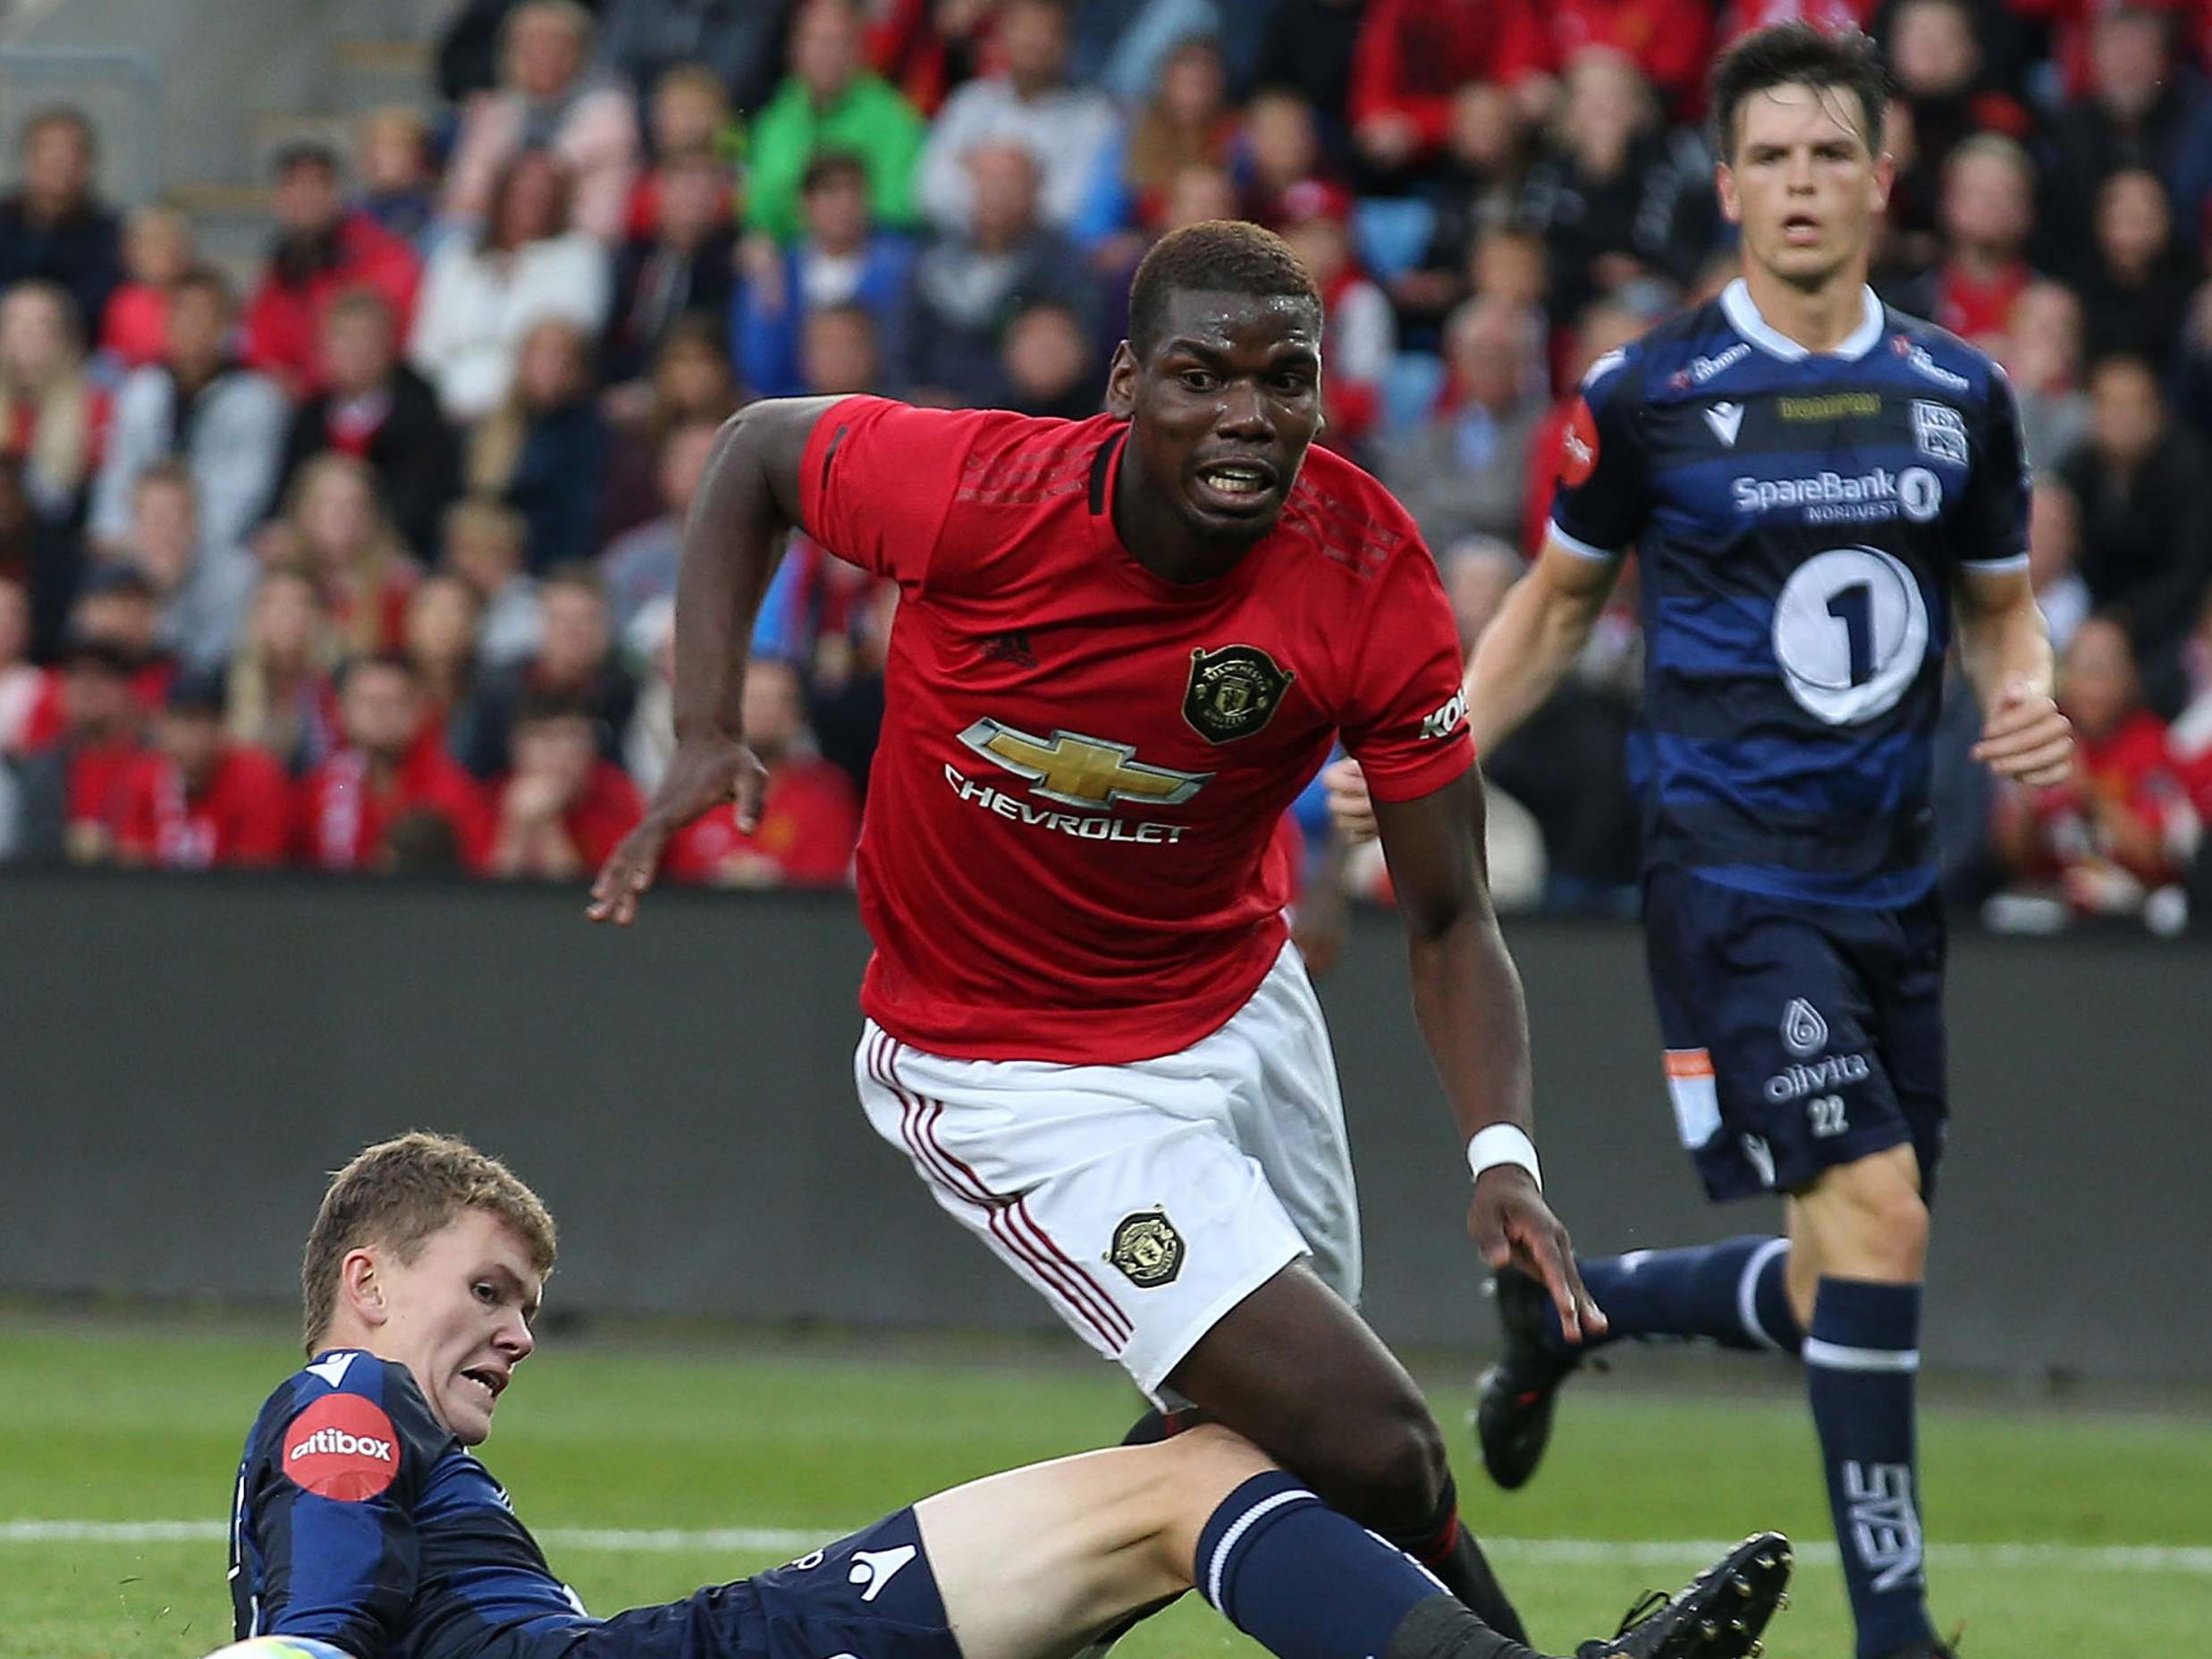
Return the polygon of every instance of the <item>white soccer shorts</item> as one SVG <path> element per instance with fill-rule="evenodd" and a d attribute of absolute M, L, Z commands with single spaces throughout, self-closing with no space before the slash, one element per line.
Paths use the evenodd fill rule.
<path fill-rule="evenodd" d="M 1361 1273 L 1357 1207 L 1339 1089 L 1323 1017 L 1296 947 L 1288 944 L 1259 988 L 1223 1027 L 1178 1054 L 1112 1066 L 954 1059 L 914 1049 L 867 1020 L 855 1062 L 861 1101 L 875 1130 L 910 1158 L 939 1204 L 985 1242 L 1100 1353 L 1120 1363 L 1147 1396 L 1164 1405 L 1163 1381 L 1212 1325 L 1289 1262 L 1308 1255 L 1317 1274 L 1348 1302 L 1357 1303 Z"/>

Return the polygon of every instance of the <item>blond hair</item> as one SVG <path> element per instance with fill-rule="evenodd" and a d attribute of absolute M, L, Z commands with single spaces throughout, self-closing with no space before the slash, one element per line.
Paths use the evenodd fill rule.
<path fill-rule="evenodd" d="M 378 476 L 367 462 L 354 455 L 335 450 L 318 453 L 301 466 L 285 495 L 283 521 L 298 538 L 309 570 L 327 597 L 352 591 L 342 630 L 344 645 L 354 654 L 372 654 L 384 645 L 379 595 L 395 574 L 409 568 L 412 554 L 393 527 Z M 365 548 L 348 569 L 333 568 L 325 563 L 325 554 L 307 537 L 304 512 L 308 498 L 335 477 L 358 484 L 367 497 L 373 521 Z"/>
<path fill-rule="evenodd" d="M 538 1197 L 502 1162 L 451 1136 L 417 1130 L 367 1147 L 334 1173 L 307 1241 L 302 1264 L 303 1344 L 308 1355 L 317 1351 L 334 1316 L 342 1263 L 350 1251 L 373 1245 L 391 1251 L 403 1265 L 415 1259 L 426 1241 L 466 1210 L 483 1210 L 510 1226 L 528 1246 L 533 1266 L 543 1276 L 553 1267 L 557 1241 L 553 1220 Z"/>

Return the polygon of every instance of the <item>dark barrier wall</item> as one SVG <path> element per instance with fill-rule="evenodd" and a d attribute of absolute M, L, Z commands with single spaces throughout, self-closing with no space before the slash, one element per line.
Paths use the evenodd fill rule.
<path fill-rule="evenodd" d="M 659 893 L 627 934 L 589 928 L 577 893 L 245 880 L 46 876 L 0 881 L 0 1288 L 288 1297 L 322 1175 L 367 1140 L 410 1124 L 452 1128 L 510 1157 L 560 1216 L 566 1250 L 553 1293 L 568 1305 L 921 1325 L 1049 1325 L 1043 1307 L 933 1206 L 906 1164 L 865 1128 L 850 1084 L 864 941 L 845 896 Z M 2212 959 L 2202 949 L 2124 939 L 1960 940 L 1954 949 L 1951 1018 L 1955 1125 L 1941 1194 L 1927 1344 L 1932 1360 L 1984 1369 L 2140 1377 L 2212 1377 L 2205 1171 L 2212 1163 Z M 1773 1226 L 1771 1205 L 1709 1210 L 1673 1138 L 1634 929 L 1529 918 L 1508 927 L 1533 1011 L 1542 1146 L 1551 1196 L 1586 1249 L 1653 1246 Z M 1460 1346 L 1483 1334 L 1477 1257 L 1461 1234 L 1465 1165 L 1411 1021 L 1397 923 L 1368 915 L 1326 994 L 1337 1037 L 1367 1218 L 1369 1312 L 1391 1339 Z"/>

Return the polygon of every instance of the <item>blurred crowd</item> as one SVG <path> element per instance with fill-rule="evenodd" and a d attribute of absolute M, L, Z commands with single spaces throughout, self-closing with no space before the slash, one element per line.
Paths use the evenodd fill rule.
<path fill-rule="evenodd" d="M 376 112 L 343 149 L 295 141 L 272 160 L 273 238 L 257 270 L 233 275 L 199 257 L 190 220 L 160 203 L 120 214 L 101 195 L 99 132 L 68 106 L 27 115 L 0 237 L 0 859 L 576 876 L 636 820 L 671 748 L 670 639 L 680 527 L 720 421 L 748 398 L 858 392 L 1077 418 L 1094 412 L 1136 262 L 1169 228 L 1231 216 L 1279 228 L 1309 265 L 1326 302 L 1328 443 L 1380 472 L 1421 521 L 1471 645 L 1541 537 L 1565 402 L 1587 363 L 1726 282 L 1735 257 L 1712 199 L 1701 77 L 1740 31 L 1786 17 L 1872 31 L 1894 75 L 1897 184 L 1878 248 L 1877 288 L 1991 351 L 2012 373 L 2038 483 L 2030 554 L 2082 752 L 2072 783 L 2002 794 L 1964 757 L 1977 721 L 1963 693 L 1946 715 L 1939 769 L 1947 885 L 1963 904 L 1998 896 L 2014 917 L 2170 909 L 2212 872 L 2201 830 L 2212 814 L 2212 0 L 465 0 L 441 40 L 421 106 Z M 672 876 L 722 884 L 842 884 L 865 798 L 895 595 L 798 537 L 766 602 L 746 715 L 773 782 L 753 834 L 716 814 L 671 850 Z M 1520 901 L 1606 909 L 1632 901 L 1637 845 L 1634 753 L 1641 650 L 1630 582 L 1572 682 L 1529 728 L 1489 757 L 1498 885 Z"/>

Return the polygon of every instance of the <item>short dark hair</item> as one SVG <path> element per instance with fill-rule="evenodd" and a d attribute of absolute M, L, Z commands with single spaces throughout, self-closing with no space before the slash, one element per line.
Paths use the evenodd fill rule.
<path fill-rule="evenodd" d="M 235 292 L 230 278 L 219 267 L 203 263 L 186 267 L 171 284 L 170 292 L 173 297 L 195 289 L 213 293 L 226 311 L 235 306 Z"/>
<path fill-rule="evenodd" d="M 98 153 L 98 132 L 92 121 L 82 109 L 69 104 L 56 104 L 44 106 L 35 111 L 22 123 L 18 131 L 18 150 L 26 149 L 36 137 L 50 128 L 67 127 L 73 131 L 88 155 L 97 159 Z"/>
<path fill-rule="evenodd" d="M 865 190 L 868 183 L 868 173 L 864 160 L 854 152 L 840 149 L 828 149 L 816 153 L 806 165 L 801 178 L 801 196 L 810 195 L 838 178 L 846 177 L 855 179 Z"/>
<path fill-rule="evenodd" d="M 1313 278 L 1287 242 L 1273 232 L 1245 221 L 1203 221 L 1168 233 L 1145 255 L 1135 275 L 1130 292 L 1128 337 L 1133 352 L 1142 360 L 1160 343 L 1169 298 L 1177 292 L 1223 292 L 1256 296 L 1286 296 L 1304 300 L 1319 311 L 1322 303 Z"/>
<path fill-rule="evenodd" d="M 1817 91 L 1841 90 L 1855 96 L 1864 114 L 1864 133 L 1870 153 L 1880 154 L 1889 81 L 1872 39 L 1857 30 L 1829 34 L 1799 21 L 1771 25 L 1743 36 L 1720 56 L 1712 73 L 1711 98 L 1716 150 L 1724 162 L 1732 157 L 1742 104 L 1751 96 L 1782 85 L 1803 84 Z"/>
<path fill-rule="evenodd" d="M 588 726 L 595 725 L 595 718 L 589 706 L 580 698 L 570 693 L 552 691 L 530 691 L 520 702 L 513 721 L 515 728 L 570 719 L 580 721 Z"/>
<path fill-rule="evenodd" d="M 342 176 L 342 162 L 336 149 L 326 142 L 314 139 L 296 139 L 282 143 L 272 155 L 270 172 L 273 178 L 281 179 L 301 168 L 313 168 L 324 174 L 325 177 L 334 182 Z"/>

